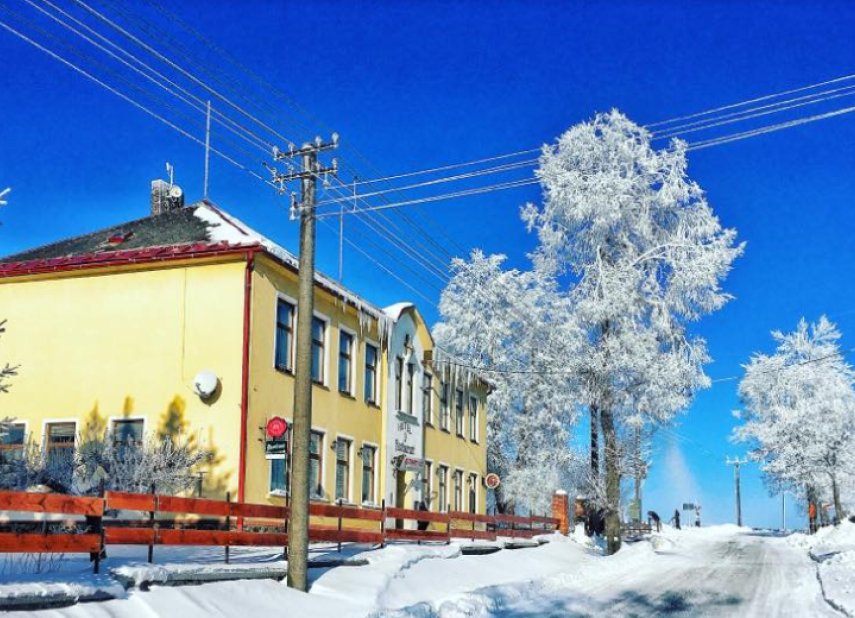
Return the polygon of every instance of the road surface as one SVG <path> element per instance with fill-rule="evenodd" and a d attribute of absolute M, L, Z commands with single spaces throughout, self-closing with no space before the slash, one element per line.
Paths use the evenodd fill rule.
<path fill-rule="evenodd" d="M 437 589 L 432 591 L 433 601 L 401 606 L 397 601 L 415 600 L 412 591 L 422 573 L 416 568 L 394 582 L 386 596 L 392 607 L 379 615 L 400 616 L 439 616 L 446 618 L 465 616 L 516 618 L 599 617 L 641 618 L 656 616 L 798 618 L 839 618 L 843 616 L 825 603 L 813 563 L 804 552 L 789 545 L 786 540 L 771 534 L 730 527 L 723 530 L 686 531 L 628 548 L 625 554 L 607 558 L 593 556 L 573 572 L 559 573 L 521 585 L 517 583 L 487 587 L 462 594 L 455 590 L 443 601 L 436 600 Z"/>

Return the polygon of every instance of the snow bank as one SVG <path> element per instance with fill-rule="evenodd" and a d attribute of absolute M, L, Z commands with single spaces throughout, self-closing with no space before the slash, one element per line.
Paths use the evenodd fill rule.
<path fill-rule="evenodd" d="M 5 584 L 0 584 L 0 609 L 9 609 L 17 606 L 41 604 L 47 605 L 58 604 L 72 604 L 82 600 L 121 598 L 127 596 L 124 587 L 118 582 L 104 577 L 90 578 L 82 578 L 76 581 L 51 581 L 46 576 L 43 581 L 22 582 Z"/>
<path fill-rule="evenodd" d="M 833 556 L 819 565 L 819 575 L 825 598 L 836 608 L 846 613 L 850 616 L 855 616 L 855 551 L 847 551 Z"/>
<path fill-rule="evenodd" d="M 278 579 L 282 578 L 286 574 L 287 562 L 278 561 L 267 563 L 228 564 L 194 564 L 190 563 L 156 564 L 130 564 L 109 570 L 112 575 L 121 581 L 135 586 L 152 583 L 165 583 L 178 580 L 209 581 L 231 578 L 235 579 L 252 577 Z"/>

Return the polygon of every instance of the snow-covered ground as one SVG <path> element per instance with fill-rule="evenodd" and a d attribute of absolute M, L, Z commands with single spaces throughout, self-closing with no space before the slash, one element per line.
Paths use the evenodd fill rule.
<path fill-rule="evenodd" d="M 650 540 L 628 545 L 616 555 L 608 558 L 580 538 L 553 536 L 550 543 L 536 548 L 504 551 L 482 556 L 463 556 L 458 545 L 432 546 L 395 545 L 359 555 L 369 560 L 368 566 L 314 570 L 311 593 L 298 593 L 275 581 L 242 581 L 183 587 L 156 587 L 147 592 L 131 589 L 126 598 L 26 614 L 37 618 L 171 616 L 194 618 L 201 616 L 267 615 L 330 618 L 430 618 L 487 617 L 515 618 L 550 616 L 645 616 L 822 617 L 842 616 L 823 600 L 815 562 L 809 557 L 807 544 L 802 540 L 728 525 L 700 529 L 668 530 Z"/>
<path fill-rule="evenodd" d="M 819 530 L 816 535 L 810 536 L 802 534 L 791 535 L 787 540 L 791 545 L 808 552 L 818 563 L 818 574 L 826 597 L 830 603 L 846 615 L 855 617 L 855 523 L 845 520 L 840 526 L 826 527 Z"/>

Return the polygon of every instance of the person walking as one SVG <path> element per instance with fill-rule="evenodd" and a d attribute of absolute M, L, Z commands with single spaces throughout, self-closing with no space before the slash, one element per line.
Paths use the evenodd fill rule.
<path fill-rule="evenodd" d="M 673 520 L 676 529 L 679 530 L 681 529 L 680 520 L 680 513 L 678 509 L 675 509 Z"/>
<path fill-rule="evenodd" d="M 656 512 L 652 511 L 648 511 L 648 522 L 652 528 L 655 522 L 656 530 L 657 532 L 661 532 L 661 518 Z"/>

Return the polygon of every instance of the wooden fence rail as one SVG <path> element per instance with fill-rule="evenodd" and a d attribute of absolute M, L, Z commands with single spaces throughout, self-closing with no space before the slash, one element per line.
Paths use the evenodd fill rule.
<path fill-rule="evenodd" d="M 55 494 L 0 491 L 0 511 L 5 511 L 76 517 L 75 526 L 55 520 L 53 530 L 48 519 L 30 523 L 30 527 L 41 524 L 41 532 L 21 531 L 0 532 L 0 553 L 89 553 L 97 574 L 105 545 L 129 545 L 148 546 L 148 559 L 153 562 L 154 546 L 223 546 L 227 563 L 230 547 L 247 546 L 283 547 L 287 552 L 289 507 L 233 502 L 228 494 L 225 500 L 176 497 L 152 493 L 105 492 L 103 497 L 78 497 Z M 385 545 L 388 541 L 450 542 L 452 538 L 494 540 L 499 536 L 530 538 L 535 535 L 555 531 L 558 526 L 558 519 L 537 516 L 487 515 L 459 512 L 440 513 L 391 507 L 364 508 L 340 503 L 336 504 L 311 503 L 309 511 L 312 518 L 309 533 L 310 541 L 338 543 L 339 552 L 343 542 Z M 145 513 L 147 518 L 128 519 L 116 516 L 118 511 Z M 83 529 L 77 525 L 82 517 L 85 523 Z"/>

